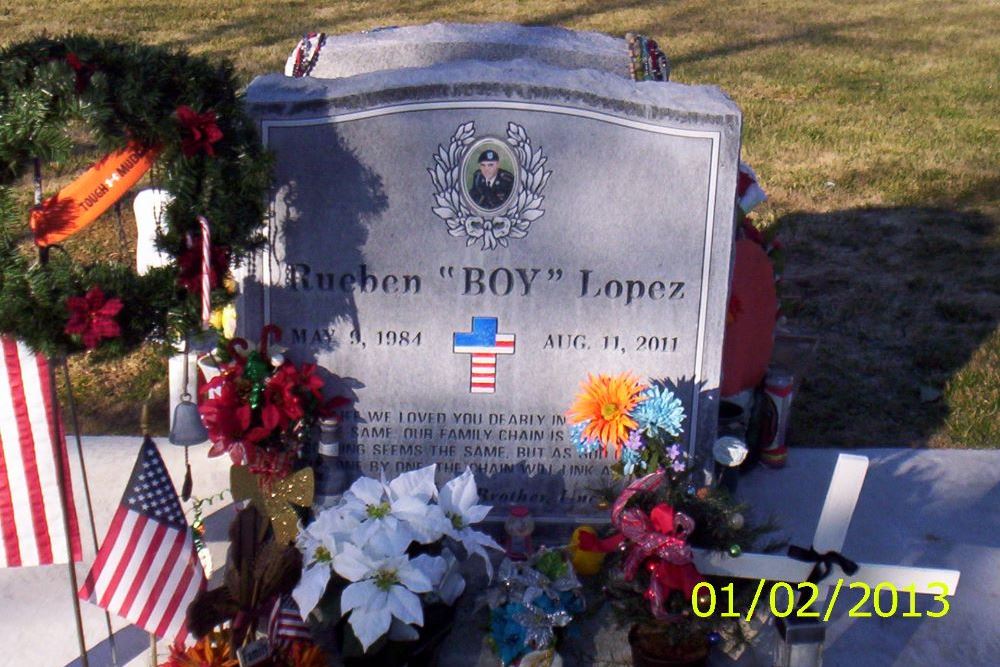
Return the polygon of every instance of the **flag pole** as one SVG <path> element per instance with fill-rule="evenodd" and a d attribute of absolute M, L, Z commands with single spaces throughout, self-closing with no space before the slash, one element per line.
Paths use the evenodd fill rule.
<path fill-rule="evenodd" d="M 84 634 L 80 603 L 77 592 L 78 588 L 77 576 L 73 556 L 72 542 L 70 533 L 69 504 L 73 500 L 68 497 L 65 475 L 67 471 L 63 467 L 60 444 L 62 442 L 58 414 L 58 401 L 56 387 L 55 360 L 49 360 L 48 370 L 53 411 L 53 418 L 50 427 L 52 435 L 53 454 L 55 458 L 56 475 L 62 507 L 62 512 L 68 558 L 68 566 L 71 589 L 71 594 L 76 622 L 77 636 L 79 644 L 82 667 L 89 667 L 89 662 Z"/>
<path fill-rule="evenodd" d="M 55 465 L 57 485 L 62 506 L 63 523 L 67 548 L 69 574 L 71 589 L 71 597 L 73 604 L 82 667 L 89 667 L 89 663 L 83 629 L 80 602 L 77 594 L 78 588 L 70 530 L 69 503 L 73 501 L 68 496 L 65 475 L 68 471 L 63 468 L 63 463 L 59 425 L 55 367 L 56 360 L 47 360 L 50 387 L 53 419 L 50 428 Z M 34 175 L 34 201 L 36 206 L 42 202 L 42 184 L 41 161 L 37 156 L 33 158 Z M 40 248 L 39 253 L 40 262 L 44 265 L 48 259 L 48 248 Z"/>
<path fill-rule="evenodd" d="M 150 389 L 145 400 L 142 405 L 140 419 L 140 428 L 144 438 L 150 437 L 149 418 L 149 405 L 152 399 L 154 391 L 157 385 L 155 384 Z M 153 633 L 148 633 L 150 640 L 150 667 L 158 667 L 157 644 L 157 636 Z"/>
<path fill-rule="evenodd" d="M 64 373 L 69 409 L 75 437 L 80 468 L 89 518 L 89 523 L 96 553 L 100 547 L 97 534 L 94 513 L 87 472 L 84 461 L 83 448 L 76 406 L 67 361 L 64 356 L 61 363 Z M 109 611 L 104 609 L 108 638 L 113 666 L 118 667 L 117 649 Z"/>

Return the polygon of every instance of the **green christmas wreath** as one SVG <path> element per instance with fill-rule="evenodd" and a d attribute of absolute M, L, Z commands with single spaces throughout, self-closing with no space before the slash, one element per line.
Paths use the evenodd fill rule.
<path fill-rule="evenodd" d="M 198 327 L 202 319 L 202 255 L 210 255 L 211 306 L 219 306 L 232 297 L 224 287 L 222 277 L 264 243 L 261 231 L 272 162 L 260 143 L 254 124 L 244 112 L 232 66 L 155 47 L 73 36 L 62 39 L 43 39 L 12 45 L 0 52 L 0 333 L 21 339 L 34 349 L 53 355 L 65 355 L 97 348 L 102 356 L 118 356 L 151 339 L 173 340 Z M 103 153 L 130 150 L 156 154 L 153 183 L 173 195 L 164 215 L 165 231 L 156 239 L 159 250 L 170 258 L 169 264 L 139 276 L 133 266 L 113 262 L 77 263 L 56 244 L 40 242 L 33 216 L 44 207 L 29 210 L 17 197 L 37 167 L 65 161 L 72 154 L 82 129 Z M 209 222 L 210 253 L 202 252 L 199 215 Z M 127 158 L 119 172 L 125 173 L 134 160 Z"/>

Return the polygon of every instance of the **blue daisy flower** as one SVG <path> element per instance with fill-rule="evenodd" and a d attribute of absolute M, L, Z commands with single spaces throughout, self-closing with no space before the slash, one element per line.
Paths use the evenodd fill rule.
<path fill-rule="evenodd" d="M 641 430 L 654 437 L 663 432 L 675 437 L 680 435 L 682 423 L 685 416 L 682 402 L 667 388 L 654 385 L 643 392 L 643 401 L 635 408 L 633 416 Z"/>
<path fill-rule="evenodd" d="M 576 448 L 579 453 L 583 455 L 589 454 L 598 450 L 600 446 L 600 442 L 596 439 L 585 439 L 583 435 L 584 429 L 590 424 L 589 420 L 569 426 L 569 435 L 570 441 Z"/>
<path fill-rule="evenodd" d="M 641 454 L 637 451 L 627 447 L 623 447 L 621 451 L 621 458 L 623 465 L 623 471 L 625 475 L 631 475 L 637 466 L 644 470 L 646 467 L 646 461 L 643 460 Z"/>

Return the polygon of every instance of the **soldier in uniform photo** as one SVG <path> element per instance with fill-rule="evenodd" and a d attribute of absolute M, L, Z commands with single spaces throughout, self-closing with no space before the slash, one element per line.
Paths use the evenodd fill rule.
<path fill-rule="evenodd" d="M 490 210 L 499 208 L 508 198 L 513 190 L 514 182 L 514 177 L 512 173 L 499 167 L 499 155 L 495 150 L 487 149 L 482 152 L 479 157 L 479 170 L 474 173 L 472 188 L 469 193 L 476 205 L 483 209 Z"/>

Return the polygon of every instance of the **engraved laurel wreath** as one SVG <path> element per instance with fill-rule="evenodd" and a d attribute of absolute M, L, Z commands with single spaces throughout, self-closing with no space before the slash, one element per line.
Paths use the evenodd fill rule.
<path fill-rule="evenodd" d="M 477 214 L 462 197 L 462 158 L 466 151 L 475 141 L 475 124 L 472 120 L 459 126 L 446 148 L 440 144 L 434 156 L 435 166 L 427 169 L 435 188 L 433 212 L 446 223 L 449 234 L 456 237 L 466 237 L 468 247 L 479 242 L 483 251 L 495 249 L 499 245 L 507 247 L 510 239 L 526 237 L 532 222 L 544 215 L 541 205 L 544 198 L 541 194 L 551 173 L 543 168 L 547 160 L 540 149 L 534 149 L 523 127 L 513 123 L 507 123 L 507 140 L 518 162 L 518 183 L 509 205 L 494 217 Z"/>

